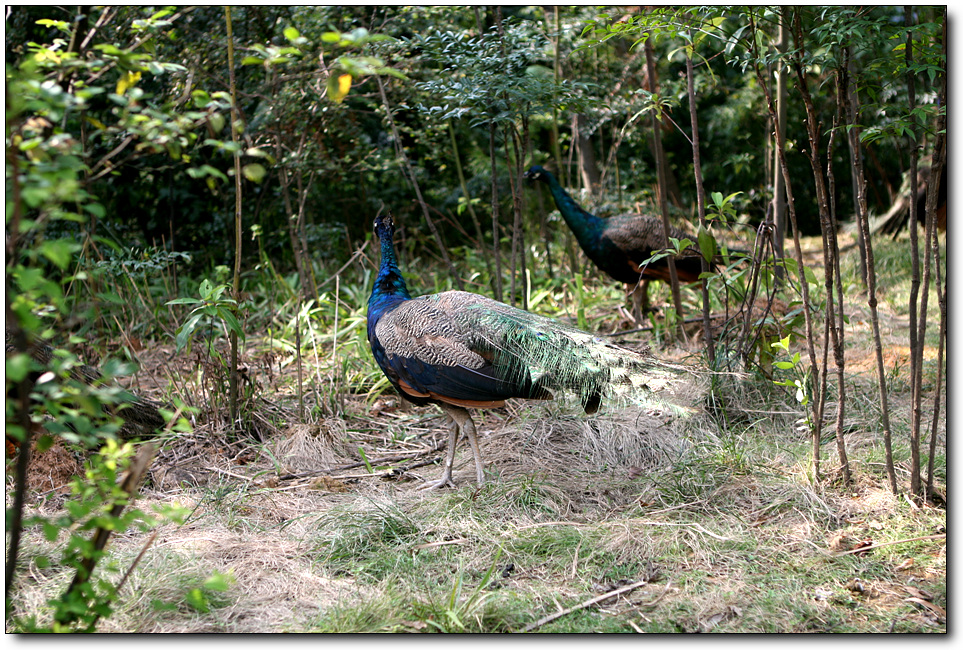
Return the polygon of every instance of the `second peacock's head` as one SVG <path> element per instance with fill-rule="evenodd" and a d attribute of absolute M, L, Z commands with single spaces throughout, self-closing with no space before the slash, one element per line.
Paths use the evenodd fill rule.
<path fill-rule="evenodd" d="M 536 165 L 529 168 L 523 175 L 524 178 L 533 181 L 539 180 L 546 181 L 546 176 L 549 172 L 539 165 Z"/>

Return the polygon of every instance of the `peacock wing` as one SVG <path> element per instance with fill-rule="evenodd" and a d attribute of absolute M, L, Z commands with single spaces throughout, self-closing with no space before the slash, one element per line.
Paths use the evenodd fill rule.
<path fill-rule="evenodd" d="M 669 281 L 669 275 L 665 258 L 646 263 L 655 252 L 666 248 L 662 235 L 662 224 L 661 219 L 648 215 L 627 215 L 610 218 L 611 225 L 606 230 L 604 238 L 613 246 L 626 254 L 627 262 L 635 273 L 642 273 L 647 277 Z M 701 270 L 701 253 L 693 246 L 688 246 L 675 256 L 677 271 L 683 282 L 695 282 Z M 679 228 L 670 225 L 669 236 L 680 240 L 688 238 L 692 242 L 695 238 Z"/>
<path fill-rule="evenodd" d="M 495 406 L 508 397 L 532 397 L 526 383 L 499 371 L 494 365 L 484 346 L 477 345 L 477 333 L 459 311 L 466 308 L 464 301 L 443 300 L 444 294 L 435 294 L 404 301 L 381 318 L 375 328 L 375 334 L 384 351 L 385 372 L 390 377 L 395 376 L 400 389 L 411 396 L 434 399 L 464 406 Z"/>

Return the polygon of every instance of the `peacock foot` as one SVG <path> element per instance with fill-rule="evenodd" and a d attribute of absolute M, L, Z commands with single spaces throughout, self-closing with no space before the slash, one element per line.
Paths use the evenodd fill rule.
<path fill-rule="evenodd" d="M 422 491 L 428 491 L 440 489 L 447 487 L 456 488 L 449 474 L 434 482 L 427 482 L 423 485 L 418 487 L 417 490 Z"/>

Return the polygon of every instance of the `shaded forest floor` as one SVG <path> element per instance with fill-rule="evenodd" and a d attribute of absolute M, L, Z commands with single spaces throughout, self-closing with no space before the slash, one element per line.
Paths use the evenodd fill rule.
<path fill-rule="evenodd" d="M 438 409 L 405 407 L 390 392 L 377 399 L 345 392 L 339 418 L 314 408 L 302 421 L 298 413 L 295 364 L 280 367 L 269 347 L 249 339 L 244 360 L 249 380 L 259 386 L 253 436 L 233 440 L 219 419 L 198 414 L 194 432 L 164 439 L 139 502 L 140 507 L 176 503 L 192 511 L 185 525 L 164 525 L 122 590 L 118 610 L 98 628 L 110 632 L 511 632 L 946 632 L 946 510 L 931 504 L 919 506 L 887 489 L 870 324 L 863 298 L 848 310 L 846 442 L 855 482 L 840 484 L 831 427 L 823 439 L 823 480 L 812 481 L 811 445 L 803 408 L 780 388 L 758 378 L 726 379 L 710 409 L 705 379 L 694 380 L 673 398 L 696 409 L 682 419 L 653 409 L 609 408 L 590 418 L 560 403 L 518 403 L 476 415 L 489 483 L 477 489 L 470 451 L 459 444 L 452 489 L 425 493 L 417 487 L 438 475 L 448 434 Z M 881 310 L 898 476 L 905 489 L 909 469 L 908 319 L 885 298 Z M 68 496 L 62 486 L 79 464 L 76 456 L 56 446 L 33 465 L 31 511 L 54 513 Z M 135 387 L 148 396 L 169 395 L 171 381 L 197 374 L 198 364 L 164 344 L 143 350 Z M 72 576 L 61 570 L 25 565 L 17 591 L 16 612 L 50 618 L 44 601 L 58 595 Z M 148 533 L 128 532 L 112 539 L 106 564 L 125 571 L 147 542 Z M 938 422 L 937 484 L 943 494 L 946 486 L 946 419 Z M 27 530 L 24 559 L 56 549 L 36 531 Z M 187 603 L 184 595 L 194 588 L 205 593 L 207 612 Z M 204 582 L 216 572 L 228 576 L 228 590 L 210 589 Z M 924 378 L 934 375 L 936 341 L 927 352 Z M 692 353 L 670 348 L 659 355 L 679 359 Z M 644 343 L 645 334 L 622 341 Z"/>

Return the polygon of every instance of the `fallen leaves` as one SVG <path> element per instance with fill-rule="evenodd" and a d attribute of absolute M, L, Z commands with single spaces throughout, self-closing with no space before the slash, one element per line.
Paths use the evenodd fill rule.
<path fill-rule="evenodd" d="M 710 632 L 714 627 L 723 622 L 737 618 L 742 614 L 742 609 L 734 605 L 729 605 L 721 611 L 714 613 L 700 622 L 700 630 L 703 632 Z"/>
<path fill-rule="evenodd" d="M 321 475 L 321 476 L 313 478 L 309 483 L 309 487 L 313 489 L 325 490 L 330 492 L 341 493 L 347 492 L 349 488 L 344 482 L 334 477 Z"/>
<path fill-rule="evenodd" d="M 933 597 L 930 593 L 912 586 L 904 585 L 903 589 L 909 596 L 903 601 L 911 603 L 921 609 L 927 614 L 933 617 L 937 623 L 942 624 L 946 623 L 946 612 L 944 608 L 932 602 Z"/>
<path fill-rule="evenodd" d="M 874 546 L 874 541 L 870 538 L 866 538 L 855 543 L 852 548 L 851 552 L 858 556 L 866 556 Z"/>

